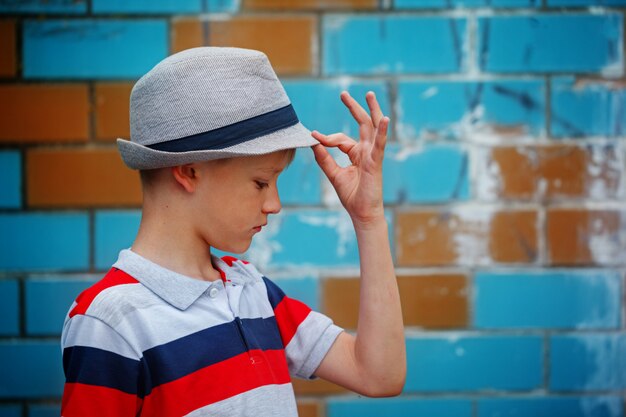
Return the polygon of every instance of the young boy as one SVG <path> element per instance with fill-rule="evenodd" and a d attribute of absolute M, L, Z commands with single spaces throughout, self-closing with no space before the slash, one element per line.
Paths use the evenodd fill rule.
<path fill-rule="evenodd" d="M 117 139 L 122 158 L 130 168 L 140 170 L 144 197 L 140 230 L 131 248 L 122 251 L 107 276 L 76 298 L 65 321 L 62 337 L 63 359 L 66 381 L 62 404 L 62 416 L 297 416 L 290 375 L 306 378 L 321 377 L 366 396 L 387 396 L 400 394 L 406 373 L 403 326 L 382 201 L 382 162 L 389 119 L 383 116 L 373 93 L 366 94 L 370 115 L 345 92 L 340 97 L 360 125 L 359 143 L 341 133 L 329 135 L 308 131 L 299 122 L 282 87 L 264 54 L 246 49 L 205 47 L 186 50 L 166 58 L 136 83 L 131 94 L 131 141 Z M 327 317 L 284 295 L 280 288 L 246 261 L 212 255 L 211 248 L 234 253 L 246 252 L 254 235 L 281 209 L 276 180 L 293 157 L 295 147 L 310 147 L 351 217 L 358 241 L 361 271 L 360 310 L 356 337 L 344 332 Z M 324 146 L 337 147 L 348 155 L 353 165 L 343 168 L 337 165 Z"/>

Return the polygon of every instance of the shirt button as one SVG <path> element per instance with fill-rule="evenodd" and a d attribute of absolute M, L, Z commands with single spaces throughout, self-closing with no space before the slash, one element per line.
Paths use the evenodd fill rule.
<path fill-rule="evenodd" d="M 218 294 L 219 290 L 217 288 L 213 287 L 209 290 L 209 297 L 211 298 L 215 298 Z"/>

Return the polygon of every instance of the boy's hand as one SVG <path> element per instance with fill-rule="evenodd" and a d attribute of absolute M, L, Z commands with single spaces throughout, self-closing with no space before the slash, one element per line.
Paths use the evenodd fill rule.
<path fill-rule="evenodd" d="M 341 202 L 348 212 L 356 226 L 365 225 L 384 218 L 384 213 L 382 193 L 382 168 L 389 118 L 383 115 L 374 93 L 370 91 L 366 95 L 366 100 L 370 111 L 370 115 L 344 90 L 340 96 L 342 101 L 359 125 L 360 141 L 358 142 L 343 133 L 335 133 L 327 136 L 314 130 L 311 135 L 321 143 L 312 147 L 317 162 L 335 189 Z M 325 147 L 337 147 L 343 152 L 347 154 L 352 164 L 344 168 L 339 166 Z"/>

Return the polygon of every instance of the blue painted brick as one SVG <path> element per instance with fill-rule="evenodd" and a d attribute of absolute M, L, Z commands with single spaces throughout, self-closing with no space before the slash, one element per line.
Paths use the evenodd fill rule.
<path fill-rule="evenodd" d="M 599 397 L 543 397 L 521 398 L 499 398 L 479 399 L 477 417 L 522 417 L 526 416 L 539 417 L 557 417 L 561 416 L 574 417 L 623 417 L 623 411 L 622 398 L 615 396 L 603 396 Z"/>
<path fill-rule="evenodd" d="M 194 13 L 200 13 L 202 10 L 202 0 L 135 0 L 131 1 L 121 0 L 93 0 L 92 5 L 93 12 L 97 14 L 102 13 L 122 13 L 126 14 L 135 13 L 169 13 L 173 14 Z"/>
<path fill-rule="evenodd" d="M 626 334 L 620 333 L 618 334 L 595 334 L 559 335 L 551 337 L 550 356 L 550 388 L 555 391 L 586 390 L 622 390 L 626 388 Z"/>
<path fill-rule="evenodd" d="M 0 335 L 5 336 L 19 335 L 19 286 L 17 280 L 10 279 L 12 280 L 0 280 Z"/>
<path fill-rule="evenodd" d="M 455 334 L 445 337 L 433 336 L 421 338 L 411 337 L 407 339 L 407 377 L 405 387 L 405 392 L 425 391 L 429 392 L 440 391 L 512 390 L 529 390 L 539 388 L 543 382 L 543 353 L 542 338 L 533 336 L 459 336 Z"/>
<path fill-rule="evenodd" d="M 480 127 L 486 124 L 501 127 L 523 127 L 524 131 L 532 135 L 539 135 L 544 130 L 545 96 L 544 82 L 537 80 L 510 80 L 512 81 L 482 82 L 441 82 L 401 81 L 398 85 L 398 130 L 399 139 L 412 139 L 432 136 L 451 138 L 460 138 L 469 130 Z"/>
<path fill-rule="evenodd" d="M 301 301 L 314 310 L 319 311 L 319 288 L 317 279 L 309 276 L 304 277 L 290 278 L 270 278 L 274 282 L 291 298 Z"/>
<path fill-rule="evenodd" d="M 456 200 L 465 200 L 469 199 L 468 158 L 466 151 L 457 145 L 431 144 L 415 148 L 403 147 L 393 144 L 389 144 L 385 152 L 383 180 L 383 195 L 385 203 L 441 203 Z"/>
<path fill-rule="evenodd" d="M 623 34 L 623 15 L 615 13 L 597 15 L 552 15 L 483 17 L 479 19 L 479 56 L 481 69 L 492 72 L 558 72 L 562 71 L 579 72 L 618 72 L 622 65 L 623 55 L 621 38 Z"/>
<path fill-rule="evenodd" d="M 64 320 L 72 303 L 79 294 L 94 283 L 97 279 L 69 279 L 65 277 L 48 277 L 27 280 L 25 286 L 25 295 L 26 331 L 28 335 L 38 336 L 41 335 L 60 335 L 62 330 Z"/>
<path fill-rule="evenodd" d="M 137 78 L 150 70 L 153 66 L 167 55 L 168 39 L 167 24 L 165 20 L 93 20 L 71 20 L 25 21 L 23 28 L 23 65 L 25 78 L 89 79 L 94 78 L 116 79 Z"/>
<path fill-rule="evenodd" d="M 421 399 L 405 397 L 403 398 L 386 399 L 331 397 L 327 402 L 327 411 L 326 415 L 329 417 L 351 417 L 355 416 L 364 417 L 397 416 L 426 417 L 472 417 L 472 406 L 471 401 L 463 399 Z"/>
<path fill-rule="evenodd" d="M 78 213 L 30 213 L 28 214 L 0 214 L 0 269 L 11 270 L 77 270 L 86 269 L 89 264 L 89 235 L 88 218 L 86 214 Z"/>
<path fill-rule="evenodd" d="M 0 152 L 0 208 L 19 208 L 21 205 L 21 160 L 19 152 L 11 151 Z"/>
<path fill-rule="evenodd" d="M 264 271 L 271 268 L 293 266 L 301 267 L 306 266 L 322 267 L 329 266 L 359 266 L 358 250 L 355 233 L 351 220 L 345 211 L 299 210 L 284 210 L 279 214 L 269 219 L 268 226 L 254 238 L 250 250 L 241 257 L 249 260 Z M 393 229 L 390 213 L 386 213 L 390 234 Z"/>
<path fill-rule="evenodd" d="M 475 326 L 483 328 L 614 328 L 620 326 L 621 304 L 621 277 L 618 271 L 601 270 L 595 271 L 571 271 L 562 272 L 542 271 L 480 272 L 475 277 L 476 298 L 475 303 Z"/>
<path fill-rule="evenodd" d="M 556 7 L 571 6 L 578 7 L 601 6 L 626 6 L 626 0 L 547 0 L 547 5 L 550 7 Z"/>
<path fill-rule="evenodd" d="M 24 13 L 71 14 L 81 14 L 87 12 L 87 0 L 3 0 L 0 4 L 0 13 Z"/>
<path fill-rule="evenodd" d="M 390 114 L 389 91 L 386 83 L 381 81 L 366 81 L 349 79 L 347 80 L 326 80 L 322 81 L 310 80 L 287 81 L 283 83 L 286 91 L 291 100 L 299 118 L 306 127 L 312 130 L 317 130 L 325 134 L 329 134 L 337 132 L 343 132 L 358 140 L 358 125 L 340 99 L 340 93 L 345 90 L 360 103 L 364 109 L 368 109 L 365 99 L 365 94 L 370 90 L 374 92 L 385 116 Z"/>
<path fill-rule="evenodd" d="M 492 7 L 496 8 L 501 7 L 541 7 L 541 0 L 395 0 L 394 3 L 395 8 L 404 9 L 410 9 L 415 8 L 419 9 L 428 8 L 444 8 L 457 7 L 461 8 L 482 7 Z"/>
<path fill-rule="evenodd" d="M 61 413 L 61 409 L 60 405 L 30 405 L 29 410 L 28 417 L 58 417 Z"/>
<path fill-rule="evenodd" d="M 21 405 L 17 404 L 2 404 L 4 405 L 0 405 L 0 416 L 5 417 L 22 417 L 22 409 Z"/>
<path fill-rule="evenodd" d="M 141 219 L 141 212 L 138 210 L 128 210 L 126 211 L 97 211 L 95 218 L 95 263 L 96 269 L 103 270 L 108 270 L 117 259 L 120 250 L 130 248 L 138 232 Z"/>
<path fill-rule="evenodd" d="M 589 84 L 583 87 L 575 87 L 575 77 L 560 77 L 552 80 L 551 99 L 551 134 L 556 137 L 607 136 L 622 136 L 626 134 L 626 105 L 621 103 L 626 103 L 626 89 L 613 89 L 601 83 Z"/>
<path fill-rule="evenodd" d="M 445 73 L 458 72 L 464 69 L 465 63 L 464 51 L 466 19 L 462 18 L 404 16 L 400 15 L 378 16 L 373 15 L 363 16 L 333 15 L 324 17 L 322 30 L 323 44 L 322 66 L 324 74 L 363 74 L 408 73 Z"/>
<path fill-rule="evenodd" d="M 278 187 L 280 199 L 283 205 L 318 205 L 321 201 L 321 175 L 323 175 L 321 170 L 315 161 L 313 151 L 307 148 L 296 150 L 295 158 L 287 169 L 279 175 L 278 182 Z"/>
<path fill-rule="evenodd" d="M 25 398 L 48 397 L 59 397 L 62 393 L 64 378 L 59 341 L 50 341 L 28 342 L 8 342 L 0 343 L 0 367 L 3 371 L 0 375 L 0 398 Z"/>
<path fill-rule="evenodd" d="M 239 5 L 239 0 L 206 0 L 206 11 L 210 13 L 232 13 L 238 11 Z"/>

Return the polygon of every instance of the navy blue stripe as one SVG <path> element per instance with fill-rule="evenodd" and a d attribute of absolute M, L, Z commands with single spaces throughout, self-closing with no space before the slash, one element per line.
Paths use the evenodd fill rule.
<path fill-rule="evenodd" d="M 263 279 L 265 283 L 267 290 L 268 297 L 271 305 L 274 310 L 277 306 L 282 300 L 285 296 L 285 294 L 276 284 L 266 277 L 264 275 Z"/>
<path fill-rule="evenodd" d="M 80 383 L 117 389 L 123 392 L 143 397 L 143 390 L 140 386 L 139 370 L 142 365 L 139 360 L 130 359 L 106 350 L 91 347 L 79 346 L 64 348 L 63 355 L 63 365 L 67 383 Z"/>
<path fill-rule="evenodd" d="M 284 349 L 275 318 L 269 318 L 240 319 L 240 328 L 235 321 L 211 327 L 162 345 L 147 350 L 143 353 L 145 361 L 150 373 L 152 388 L 180 378 L 206 367 L 231 358 L 247 351 L 247 349 L 276 350 Z M 239 330 L 242 327 L 243 333 Z"/>
<path fill-rule="evenodd" d="M 180 152 L 204 150 L 218 150 L 239 144 L 274 132 L 297 124 L 299 121 L 295 112 L 291 104 L 282 108 L 220 128 L 174 140 L 147 146 L 155 150 L 171 152 Z"/>

